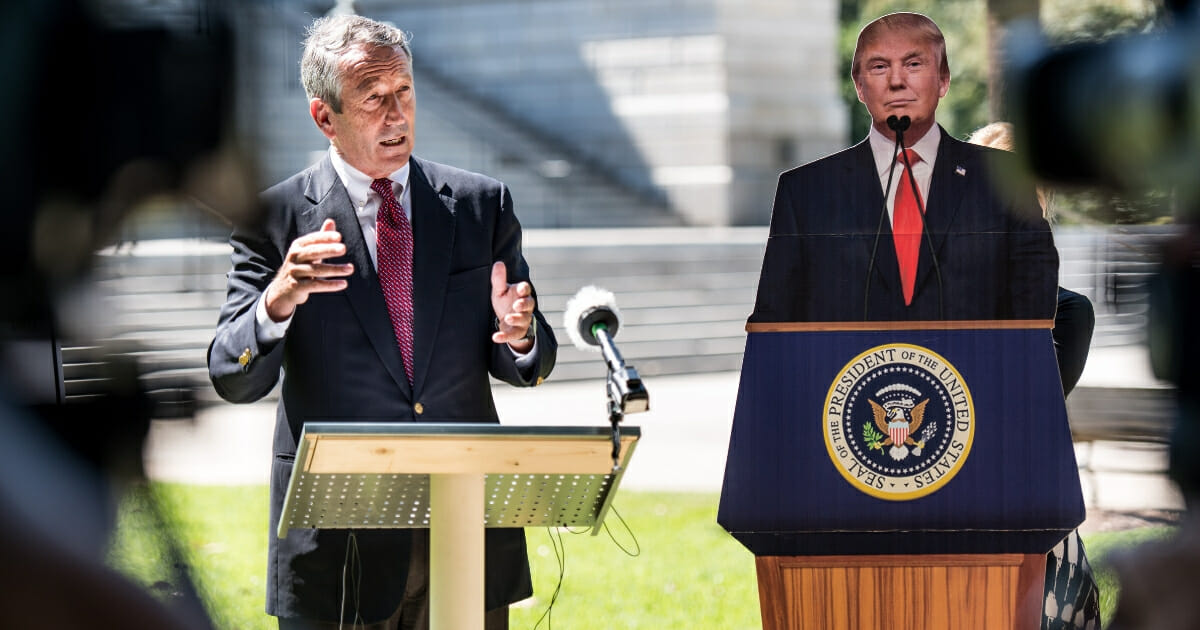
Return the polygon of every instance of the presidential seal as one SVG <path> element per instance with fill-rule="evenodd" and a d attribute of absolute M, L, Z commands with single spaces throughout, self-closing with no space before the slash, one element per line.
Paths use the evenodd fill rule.
<path fill-rule="evenodd" d="M 929 349 L 915 345 L 895 343 L 875 347 L 854 358 L 837 374 L 828 391 L 824 415 L 824 438 L 830 458 L 842 476 L 857 489 L 872 496 L 889 500 L 910 500 L 933 493 L 950 481 L 961 468 L 970 452 L 974 431 L 973 403 L 967 385 L 953 365 Z"/>

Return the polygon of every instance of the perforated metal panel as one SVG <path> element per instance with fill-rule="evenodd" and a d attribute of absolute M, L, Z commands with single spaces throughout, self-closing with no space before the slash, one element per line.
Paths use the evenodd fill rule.
<path fill-rule="evenodd" d="M 327 528 L 350 529 L 375 528 L 420 528 L 429 526 L 429 475 L 407 474 L 316 474 L 297 471 L 283 519 L 288 528 Z"/>
<path fill-rule="evenodd" d="M 553 526 L 594 526 L 611 487 L 612 475 L 488 475 L 485 482 L 486 522 L 488 526 L 505 527 Z"/>
<path fill-rule="evenodd" d="M 429 528 L 429 476 L 416 474 L 317 474 L 300 472 L 296 478 L 284 517 L 287 528 L 327 528 L 350 529 L 394 528 Z M 485 522 L 487 527 L 595 526 L 612 484 L 612 475 L 500 475 L 485 475 Z"/>
<path fill-rule="evenodd" d="M 602 429 L 567 427 L 522 427 L 438 425 L 315 424 L 307 425 L 299 447 L 277 533 L 282 538 L 289 529 L 361 529 L 426 528 L 430 527 L 430 475 L 417 473 L 313 472 L 299 462 L 311 462 L 309 455 L 316 436 L 436 435 L 546 437 L 607 442 L 611 437 Z M 598 532 L 640 434 L 636 427 L 626 428 L 624 439 L 629 440 L 617 473 L 488 474 L 484 476 L 485 526 L 494 527 L 587 526 Z M 388 463 L 364 462 L 361 467 L 380 469 Z"/>

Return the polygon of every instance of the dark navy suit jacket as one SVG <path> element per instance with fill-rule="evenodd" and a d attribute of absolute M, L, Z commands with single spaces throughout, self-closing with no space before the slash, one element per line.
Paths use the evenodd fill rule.
<path fill-rule="evenodd" d="M 1032 186 L 1000 179 L 994 173 L 1011 162 L 1011 154 L 955 140 L 939 127 L 941 138 L 926 204 L 927 239 L 922 239 L 912 305 L 903 304 L 897 259 L 886 214 L 883 191 L 868 141 L 784 173 L 779 180 L 752 322 L 1039 319 L 1051 320 L 1055 312 L 1058 258 L 1048 224 L 1043 220 Z"/>
<path fill-rule="evenodd" d="M 233 269 L 228 278 L 228 293 L 207 358 L 212 382 L 222 398 L 238 403 L 256 401 L 271 391 L 284 371 L 275 435 L 271 488 L 267 613 L 336 622 L 348 533 L 343 530 L 292 530 L 283 541 L 274 536 L 303 423 L 353 421 L 498 422 L 488 375 L 521 387 L 539 383 L 554 366 L 557 344 L 550 325 L 538 311 L 538 339 L 532 366 L 522 373 L 506 345 L 491 342 L 494 315 L 490 300 L 490 275 L 494 260 L 506 262 L 510 283 L 530 278 L 521 250 L 521 232 L 507 188 L 491 178 L 412 157 L 410 179 L 414 241 L 414 384 L 408 384 L 380 285 L 347 191 L 326 159 L 264 192 L 264 219 L 258 228 L 237 230 L 232 237 Z M 318 229 L 327 217 L 335 220 L 355 271 L 343 292 L 314 295 L 298 307 L 283 341 L 260 348 L 255 335 L 255 307 L 294 238 Z M 389 617 L 398 607 L 405 588 L 411 540 L 408 530 L 364 530 L 356 533 L 361 567 L 358 610 L 369 623 Z M 491 609 L 532 595 L 523 530 L 492 529 L 487 534 L 487 606 Z M 244 367 L 238 360 L 245 352 L 251 359 Z"/>

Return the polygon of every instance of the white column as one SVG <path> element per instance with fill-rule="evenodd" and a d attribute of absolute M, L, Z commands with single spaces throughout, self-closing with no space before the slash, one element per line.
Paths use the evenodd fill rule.
<path fill-rule="evenodd" d="M 485 494 L 484 475 L 480 473 L 463 474 L 430 474 L 430 630 L 483 630 L 485 610 L 484 552 Z"/>

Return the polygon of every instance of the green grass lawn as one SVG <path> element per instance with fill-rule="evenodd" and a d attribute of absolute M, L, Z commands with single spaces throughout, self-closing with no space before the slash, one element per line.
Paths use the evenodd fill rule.
<path fill-rule="evenodd" d="M 515 629 L 549 628 L 545 614 L 560 578 L 556 547 L 564 559 L 565 573 L 549 619 L 560 630 L 628 628 L 737 630 L 760 627 L 753 556 L 716 525 L 716 494 L 621 492 L 615 506 L 628 525 L 628 531 L 610 514 L 608 522 L 612 535 L 533 529 L 526 530 L 536 595 L 513 609 L 510 626 Z M 266 486 L 224 487 L 154 484 L 151 490 L 163 509 L 155 511 L 146 491 L 132 492 L 123 504 L 110 557 L 112 565 L 163 598 L 174 597 L 181 582 L 164 529 L 178 532 L 179 546 L 215 626 L 222 630 L 275 630 L 275 620 L 264 613 L 267 494 Z M 1102 587 L 1102 618 L 1109 619 L 1116 601 L 1117 583 L 1104 561 L 1111 551 L 1169 534 L 1169 527 L 1085 535 L 1086 549 Z M 641 551 L 634 558 L 622 550 Z"/>
<path fill-rule="evenodd" d="M 1101 620 L 1106 623 L 1111 619 L 1116 607 L 1119 585 L 1115 571 L 1107 562 L 1111 553 L 1129 548 L 1138 544 L 1162 539 L 1170 535 L 1174 529 L 1170 527 L 1149 527 L 1139 529 L 1096 533 L 1082 536 L 1086 553 L 1093 568 L 1093 574 L 1099 588 L 1100 594 Z"/>
<path fill-rule="evenodd" d="M 606 521 L 612 534 L 562 534 L 566 568 L 559 597 L 552 610 L 552 620 L 558 628 L 583 630 L 621 628 L 687 629 L 706 628 L 737 630 L 761 627 L 753 556 L 716 524 L 717 495 L 705 494 L 621 492 L 615 505 L 629 527 L 627 531 L 611 513 Z M 513 629 L 531 628 L 544 612 L 558 580 L 558 568 L 550 533 L 545 528 L 526 530 L 534 576 L 535 597 L 513 611 L 510 619 Z M 619 546 L 635 552 L 634 537 L 641 554 L 631 558 Z"/>
<path fill-rule="evenodd" d="M 177 538 L 180 555 L 192 567 L 191 576 L 215 626 L 222 630 L 276 630 L 275 619 L 265 614 L 265 565 L 267 538 L 267 489 L 266 485 L 237 487 L 154 484 L 150 490 L 136 489 L 129 493 L 119 512 L 117 529 L 109 555 L 109 564 L 165 599 L 178 595 L 181 581 L 172 543 Z M 149 500 L 149 492 L 159 499 L 157 510 Z M 177 533 L 174 539 L 163 534 L 168 531 Z"/>

